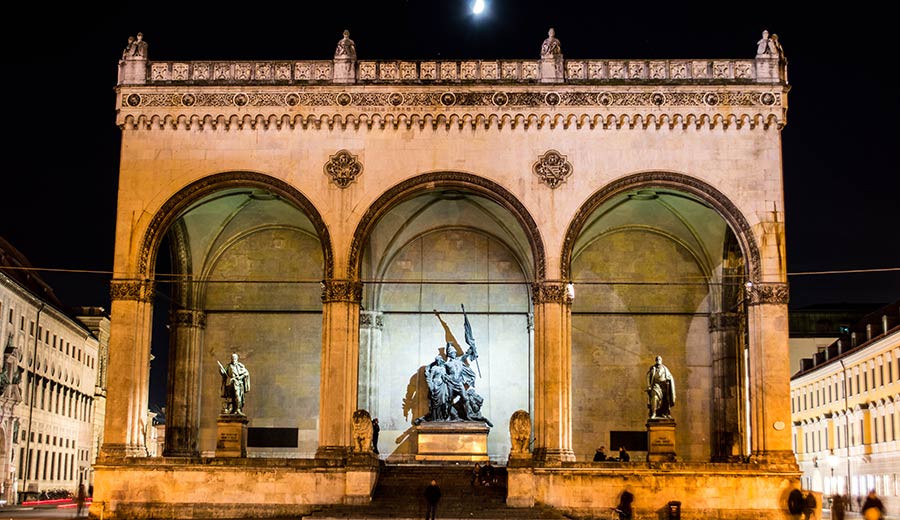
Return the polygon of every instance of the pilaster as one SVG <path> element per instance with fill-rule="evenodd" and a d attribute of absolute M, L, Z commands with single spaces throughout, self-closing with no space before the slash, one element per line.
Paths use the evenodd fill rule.
<path fill-rule="evenodd" d="M 786 361 L 789 357 L 788 346 L 788 287 L 786 283 L 754 283 L 747 286 L 749 353 L 748 365 L 750 386 L 751 438 L 752 457 L 758 462 L 790 463 L 794 460 L 791 439 L 790 387 L 790 367 Z"/>
<path fill-rule="evenodd" d="M 320 397 L 319 443 L 316 458 L 345 458 L 351 444 L 351 417 L 357 406 L 357 394 L 359 351 L 359 320 L 362 295 L 362 284 L 358 281 L 329 279 L 322 282 L 323 316 L 323 340 Z"/>
<path fill-rule="evenodd" d="M 534 460 L 548 462 L 575 461 L 572 446 L 571 397 L 572 390 L 571 357 L 571 308 L 573 297 L 571 286 L 559 281 L 546 281 L 533 284 L 535 355 L 535 412 L 534 419 L 535 437 Z"/>
<path fill-rule="evenodd" d="M 200 396 L 202 385 L 202 371 L 199 366 L 203 343 L 203 336 L 206 323 L 206 314 L 199 310 L 179 309 L 172 312 L 170 316 L 170 343 L 168 377 L 168 396 L 166 426 L 165 455 L 188 457 L 198 455 L 198 437 L 200 418 Z"/>
<path fill-rule="evenodd" d="M 150 346 L 152 323 L 152 303 L 155 287 L 151 280 L 118 279 L 111 282 L 110 343 L 108 380 L 107 419 L 105 426 L 104 443 L 100 454 L 105 458 L 116 458 L 147 455 L 144 436 L 145 423 L 148 409 Z"/>

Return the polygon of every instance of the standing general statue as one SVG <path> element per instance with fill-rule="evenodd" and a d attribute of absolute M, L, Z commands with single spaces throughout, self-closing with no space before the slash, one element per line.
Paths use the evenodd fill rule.
<path fill-rule="evenodd" d="M 224 408 L 224 413 L 235 415 L 244 415 L 242 411 L 244 403 L 244 394 L 250 390 L 250 376 L 249 372 L 243 364 L 238 361 L 238 354 L 233 352 L 231 363 L 226 366 L 222 366 L 217 360 L 222 378 L 222 383 L 223 397 L 227 400 L 227 404 Z"/>
<path fill-rule="evenodd" d="M 649 413 L 650 419 L 671 419 L 670 409 L 675 405 L 675 391 L 674 380 L 668 368 L 662 362 L 661 356 L 656 356 L 655 364 L 650 367 L 647 374 L 647 391 L 649 398 Z"/>

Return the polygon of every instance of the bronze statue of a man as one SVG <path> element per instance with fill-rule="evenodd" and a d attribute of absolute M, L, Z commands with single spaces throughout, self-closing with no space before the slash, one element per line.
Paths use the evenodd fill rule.
<path fill-rule="evenodd" d="M 675 391 L 674 380 L 668 368 L 662 364 L 662 360 L 661 356 L 656 356 L 655 364 L 650 367 L 647 374 L 647 391 L 649 399 L 649 413 L 650 419 L 671 419 L 670 410 L 675 403 Z"/>
<path fill-rule="evenodd" d="M 238 354 L 233 352 L 231 363 L 224 367 L 219 363 L 220 372 L 222 377 L 223 395 L 228 401 L 228 405 L 224 413 L 232 414 L 243 415 L 244 397 L 246 392 L 250 391 L 250 375 L 244 364 L 238 361 Z"/>

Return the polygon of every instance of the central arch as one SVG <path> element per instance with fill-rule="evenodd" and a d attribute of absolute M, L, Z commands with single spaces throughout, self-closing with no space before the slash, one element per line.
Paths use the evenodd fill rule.
<path fill-rule="evenodd" d="M 545 268 L 546 262 L 543 241 L 536 223 L 530 214 L 518 198 L 501 185 L 488 179 L 467 173 L 446 171 L 421 174 L 395 185 L 373 202 L 361 219 L 352 238 L 348 262 L 348 272 L 352 277 L 359 278 L 362 264 L 362 247 L 372 228 L 378 220 L 398 202 L 420 193 L 437 189 L 457 188 L 469 190 L 495 202 L 505 208 L 517 219 L 529 242 L 534 263 L 532 271 L 535 279 L 542 280 L 545 276 Z"/>

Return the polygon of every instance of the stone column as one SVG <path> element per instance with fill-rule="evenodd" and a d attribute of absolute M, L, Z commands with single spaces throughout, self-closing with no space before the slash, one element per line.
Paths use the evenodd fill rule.
<path fill-rule="evenodd" d="M 790 374 L 788 344 L 788 286 L 784 283 L 756 283 L 747 288 L 749 352 L 750 420 L 752 457 L 757 461 L 796 464 L 791 445 Z"/>
<path fill-rule="evenodd" d="M 743 454 L 741 403 L 743 393 L 741 382 L 742 344 L 740 330 L 741 315 L 736 313 L 722 312 L 711 314 L 709 320 L 712 350 L 713 390 L 713 430 L 714 440 L 712 460 L 722 462 L 738 460 Z"/>
<path fill-rule="evenodd" d="M 378 376 L 375 357 L 380 348 L 382 340 L 383 313 L 379 311 L 361 311 L 359 318 L 359 386 L 358 409 L 369 410 L 374 418 L 378 416 L 377 384 Z"/>
<path fill-rule="evenodd" d="M 343 458 L 347 455 L 351 442 L 351 421 L 353 412 L 357 409 L 357 395 L 359 351 L 359 316 L 363 285 L 355 280 L 324 280 L 322 293 L 323 309 L 323 342 L 320 391 L 319 443 L 316 458 Z"/>
<path fill-rule="evenodd" d="M 107 418 L 101 456 L 105 458 L 116 458 L 147 455 L 143 434 L 148 409 L 150 346 L 152 323 L 152 303 L 155 287 L 151 280 L 118 280 L 111 281 L 110 341 L 108 375 Z"/>
<path fill-rule="evenodd" d="M 170 318 L 170 343 L 168 367 L 168 387 L 165 438 L 165 456 L 189 457 L 198 455 L 198 439 L 200 416 L 200 398 L 202 385 L 200 365 L 204 331 L 206 324 L 206 314 L 199 310 L 179 309 L 172 312 Z"/>
<path fill-rule="evenodd" d="M 535 327 L 535 392 L 534 419 L 535 437 L 534 460 L 553 462 L 576 460 L 572 448 L 571 399 L 571 314 L 572 296 L 565 283 L 557 281 L 547 281 L 533 284 L 534 321 Z"/>

